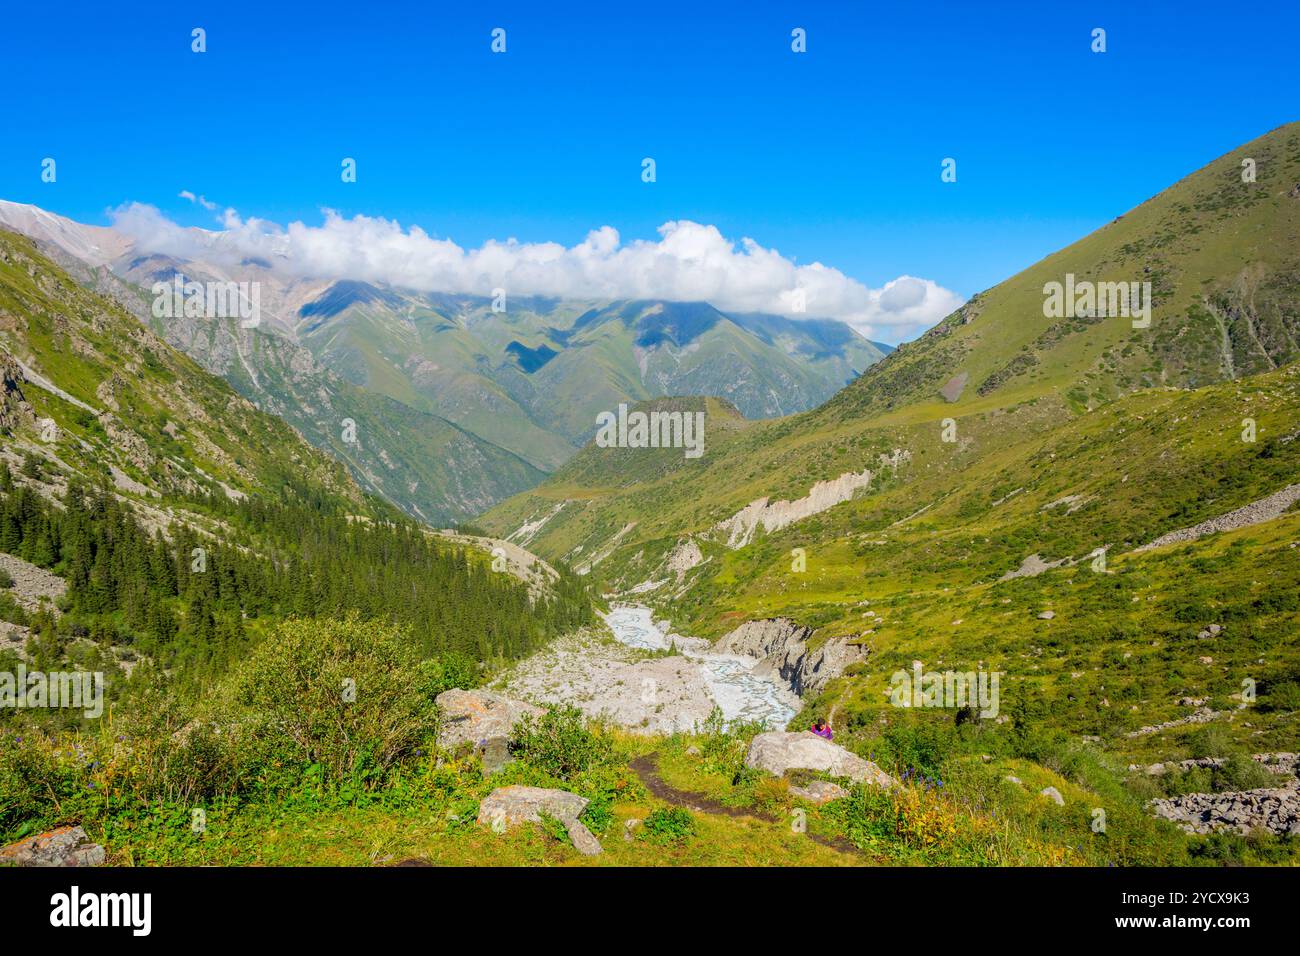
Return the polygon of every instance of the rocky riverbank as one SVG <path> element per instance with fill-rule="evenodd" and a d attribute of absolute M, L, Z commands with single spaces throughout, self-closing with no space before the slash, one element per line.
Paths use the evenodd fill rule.
<path fill-rule="evenodd" d="M 558 640 L 544 651 L 520 663 L 493 685 L 504 694 L 539 704 L 573 704 L 588 715 L 635 731 L 658 734 L 692 730 L 703 723 L 717 706 L 727 721 L 763 721 L 770 729 L 783 729 L 801 705 L 792 680 L 747 651 L 721 647 L 712 648 L 702 639 L 673 634 L 654 620 L 650 609 L 629 604 L 615 608 L 605 617 L 609 632 L 589 630 Z"/>
<path fill-rule="evenodd" d="M 784 618 L 746 622 L 719 640 L 714 649 L 715 653 L 743 655 L 760 660 L 753 672 L 758 675 L 773 675 L 788 685 L 799 696 L 820 692 L 831 679 L 840 675 L 850 664 L 866 661 L 869 652 L 866 647 L 853 642 L 849 637 L 830 638 L 814 650 L 808 646 L 813 630 Z"/>

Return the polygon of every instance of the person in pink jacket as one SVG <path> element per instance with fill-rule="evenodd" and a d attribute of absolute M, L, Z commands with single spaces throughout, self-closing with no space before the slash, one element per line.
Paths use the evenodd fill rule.
<path fill-rule="evenodd" d="M 833 733 L 829 723 L 818 720 L 813 722 L 811 732 L 818 736 L 828 740 L 833 739 Z"/>

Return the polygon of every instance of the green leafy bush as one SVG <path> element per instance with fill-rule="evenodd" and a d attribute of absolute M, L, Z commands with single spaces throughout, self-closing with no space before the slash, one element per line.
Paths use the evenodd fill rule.
<path fill-rule="evenodd" d="M 325 790 L 345 783 L 368 785 L 382 781 L 400 760 L 412 756 L 437 730 L 437 712 L 434 700 L 444 677 L 438 664 L 421 660 L 404 634 L 377 622 L 308 620 L 296 619 L 279 624 L 232 675 L 224 691 L 224 705 L 216 720 L 258 766 L 288 764 L 308 767 Z"/>
<path fill-rule="evenodd" d="M 549 709 L 537 719 L 528 714 L 516 725 L 511 743 L 512 751 L 526 763 L 554 777 L 567 781 L 592 768 L 608 763 L 613 757 L 613 747 L 610 739 L 589 729 L 581 711 L 574 706 L 566 705 Z"/>
<path fill-rule="evenodd" d="M 696 826 L 694 818 L 687 810 L 678 807 L 656 809 L 647 816 L 642 825 L 644 839 L 662 845 L 683 844 L 696 836 Z"/>

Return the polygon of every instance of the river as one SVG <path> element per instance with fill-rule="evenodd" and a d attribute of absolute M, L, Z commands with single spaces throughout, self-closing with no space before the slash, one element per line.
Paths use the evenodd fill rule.
<path fill-rule="evenodd" d="M 744 656 L 716 654 L 703 650 L 707 643 L 695 638 L 677 638 L 679 648 L 687 658 L 697 663 L 709 691 L 727 722 L 765 721 L 768 729 L 782 730 L 800 709 L 799 697 L 778 679 L 757 675 L 753 672 L 758 660 Z M 615 606 L 604 618 L 617 639 L 628 646 L 650 650 L 667 650 L 674 639 L 654 621 L 651 609 L 637 605 Z"/>

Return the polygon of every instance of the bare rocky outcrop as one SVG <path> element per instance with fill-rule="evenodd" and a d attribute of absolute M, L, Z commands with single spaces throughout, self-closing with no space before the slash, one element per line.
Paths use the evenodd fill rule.
<path fill-rule="evenodd" d="M 898 785 L 896 780 L 873 763 L 825 739 L 808 732 L 786 732 L 774 731 L 761 733 L 753 738 L 745 759 L 746 765 L 781 776 L 791 769 L 803 769 L 823 772 L 859 783 L 882 787 L 893 787 Z"/>
<path fill-rule="evenodd" d="M 1300 836 L 1300 790 L 1293 786 L 1220 793 L 1196 793 L 1151 801 L 1149 808 L 1158 816 L 1172 821 L 1188 832 L 1202 834 L 1226 830 L 1246 834 L 1256 830 L 1265 830 L 1281 835 Z"/>
<path fill-rule="evenodd" d="M 7 351 L 0 350 L 0 430 L 11 433 L 19 427 L 32 427 L 35 423 L 35 415 L 31 404 L 26 400 L 23 390 L 26 380 L 21 364 Z"/>
<path fill-rule="evenodd" d="M 560 512 L 569 501 L 565 500 L 556 503 L 551 509 L 540 516 L 529 519 L 507 537 L 507 540 L 514 541 L 523 546 L 528 545 L 548 522 Z"/>
<path fill-rule="evenodd" d="M 1300 483 L 1293 483 L 1271 494 L 1232 511 L 1190 527 L 1177 530 L 1161 536 L 1134 550 L 1141 552 L 1170 544 L 1191 541 L 1213 533 L 1233 530 L 1276 519 L 1300 499 Z"/>
<path fill-rule="evenodd" d="M 808 643 L 814 630 L 784 618 L 746 622 L 720 639 L 714 647 L 714 652 L 747 656 L 760 659 L 754 670 L 755 675 L 775 674 L 787 683 L 796 694 L 819 693 L 831 679 L 839 676 L 850 664 L 865 661 L 869 653 L 867 648 L 854 642 L 854 638 L 847 636 L 829 638 L 816 649 L 810 649 Z"/>
<path fill-rule="evenodd" d="M 1024 577 L 1033 577 L 1065 564 L 1070 559 L 1064 558 L 1053 561 L 1046 561 L 1037 553 L 1026 556 L 1017 570 L 1005 572 L 998 582 Z"/>
<path fill-rule="evenodd" d="M 602 847 L 596 838 L 578 818 L 589 802 L 586 798 L 567 791 L 516 785 L 496 789 L 482 801 L 477 819 L 480 824 L 487 824 L 498 830 L 525 822 L 542 822 L 542 813 L 563 823 L 576 850 L 584 855 L 593 856 L 602 852 Z"/>
<path fill-rule="evenodd" d="M 679 543 L 669 554 L 666 560 L 665 569 L 670 573 L 675 575 L 679 585 L 685 574 L 703 562 L 704 556 L 699 546 L 693 538 L 688 538 L 684 541 Z"/>
<path fill-rule="evenodd" d="M 104 846 L 92 843 L 83 828 L 79 825 L 62 827 L 35 835 L 0 849 L 0 866 L 41 867 L 85 867 L 102 865 L 105 861 L 106 853 Z"/>
<path fill-rule="evenodd" d="M 758 528 L 770 533 L 813 515 L 827 510 L 851 498 L 859 488 L 869 488 L 875 474 L 868 469 L 858 473 L 848 472 L 835 479 L 818 482 L 812 486 L 807 496 L 793 501 L 784 500 L 772 502 L 766 497 L 754 500 L 730 518 L 717 524 L 715 529 L 727 533 L 727 546 L 734 549 L 749 544 Z"/>
<path fill-rule="evenodd" d="M 969 378 L 969 373 L 962 371 L 947 381 L 944 386 L 939 389 L 939 394 L 949 403 L 954 403 L 958 401 Z"/>

